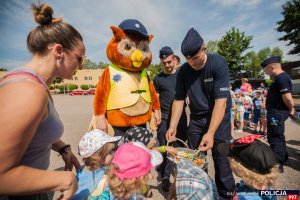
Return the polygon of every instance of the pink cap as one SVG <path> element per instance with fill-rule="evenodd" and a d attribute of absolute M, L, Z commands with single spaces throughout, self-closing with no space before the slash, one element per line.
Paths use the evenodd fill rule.
<path fill-rule="evenodd" d="M 151 151 L 147 150 L 147 149 L 142 143 L 138 142 L 129 142 L 131 143 L 126 143 L 120 146 L 115 153 L 112 162 L 111 162 L 119 167 L 119 170 L 114 170 L 113 168 L 112 172 L 122 180 L 124 179 L 140 177 L 148 173 L 151 169 L 152 168 L 156 166 L 162 162 L 162 157 L 160 153 L 156 151 Z"/>

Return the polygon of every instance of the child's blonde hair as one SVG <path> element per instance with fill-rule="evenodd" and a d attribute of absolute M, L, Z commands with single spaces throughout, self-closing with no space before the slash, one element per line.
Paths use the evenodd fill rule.
<path fill-rule="evenodd" d="M 151 174 L 151 171 L 144 175 L 139 177 L 127 179 L 122 180 L 112 172 L 112 169 L 116 171 L 119 171 L 118 165 L 112 164 L 110 170 L 109 168 L 107 174 L 109 186 L 112 193 L 115 197 L 121 197 L 125 199 L 129 199 L 134 196 L 140 194 L 142 194 L 142 187 L 146 185 L 147 185 L 148 181 L 154 178 Z"/>
<path fill-rule="evenodd" d="M 274 184 L 274 183 L 277 178 L 279 170 L 279 166 L 277 165 L 276 165 L 271 168 L 269 173 L 265 174 L 260 174 L 250 170 L 245 167 L 239 162 L 234 159 L 235 158 L 229 157 L 228 157 L 231 167 L 232 171 L 239 177 L 242 178 L 246 185 L 247 185 L 253 188 L 260 189 L 263 187 L 269 188 L 270 186 Z"/>
<path fill-rule="evenodd" d="M 83 158 L 83 162 L 84 162 L 87 168 L 87 170 L 91 170 L 90 171 L 97 169 L 105 164 L 105 160 L 107 156 L 108 155 L 110 154 L 114 147 L 114 144 L 112 143 L 106 143 L 106 144 L 94 153 L 89 157 L 87 158 Z"/>

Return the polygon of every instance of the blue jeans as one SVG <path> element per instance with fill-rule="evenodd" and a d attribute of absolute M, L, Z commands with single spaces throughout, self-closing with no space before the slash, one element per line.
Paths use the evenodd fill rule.
<path fill-rule="evenodd" d="M 223 119 L 214 136 L 214 144 L 212 150 L 212 154 L 214 163 L 215 171 L 215 180 L 217 187 L 220 199 L 231 199 L 230 192 L 234 192 L 235 183 L 230 166 L 229 162 L 226 156 L 221 155 L 217 150 L 218 144 L 223 143 L 230 143 L 231 137 L 231 129 L 230 116 L 230 112 L 224 114 L 225 115 Z M 207 132 L 210 122 L 210 115 L 203 115 L 201 116 L 192 116 L 189 124 L 188 133 L 188 140 L 190 148 L 194 149 L 198 148 L 203 136 Z"/>

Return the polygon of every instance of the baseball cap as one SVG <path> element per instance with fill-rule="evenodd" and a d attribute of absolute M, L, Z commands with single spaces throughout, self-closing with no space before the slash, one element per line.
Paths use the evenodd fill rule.
<path fill-rule="evenodd" d="M 126 131 L 126 132 L 122 139 L 124 141 L 122 141 L 123 143 L 134 142 L 140 142 L 144 144 L 144 145 L 148 145 L 148 144 L 154 136 L 153 135 L 149 130 L 143 127 L 135 126 Z"/>
<path fill-rule="evenodd" d="M 243 92 L 239 89 L 236 89 L 234 92 L 234 94 L 241 94 Z"/>
<path fill-rule="evenodd" d="M 280 63 L 281 59 L 281 57 L 279 56 L 274 56 L 270 57 L 264 60 L 261 64 L 261 65 L 264 69 L 267 65 L 274 63 Z"/>
<path fill-rule="evenodd" d="M 118 27 L 122 29 L 125 33 L 134 33 L 139 35 L 143 38 L 144 38 L 148 39 L 149 37 L 148 33 L 145 27 L 142 23 L 135 19 L 127 19 L 120 23 Z"/>
<path fill-rule="evenodd" d="M 212 180 L 206 172 L 202 169 L 201 168 L 194 165 L 192 160 L 184 158 L 182 158 L 177 164 L 176 188 L 176 195 L 177 199 L 190 199 L 194 200 L 203 199 L 209 200 L 214 199 L 218 199 L 217 190 L 215 185 Z"/>
<path fill-rule="evenodd" d="M 142 176 L 146 174 L 153 168 L 157 166 L 162 163 L 163 159 L 162 155 L 158 151 L 152 150 L 148 150 L 144 144 L 140 142 L 130 142 L 122 145 L 118 148 L 114 155 L 114 157 L 111 163 L 118 166 L 119 170 L 112 169 L 113 173 L 122 180 L 125 179 L 134 178 Z"/>
<path fill-rule="evenodd" d="M 238 139 L 231 144 L 220 143 L 217 147 L 218 151 L 220 154 L 228 156 L 233 158 L 239 162 L 245 167 L 250 170 L 258 173 L 263 174 L 269 173 L 271 168 L 278 164 L 278 161 L 270 146 L 257 139 L 263 136 L 255 135 L 247 135 L 249 136 L 242 137 Z"/>
<path fill-rule="evenodd" d="M 92 155 L 106 144 L 108 143 L 117 141 L 121 139 L 121 136 L 113 137 L 102 131 L 98 129 L 94 129 L 94 130 L 88 132 L 84 134 L 84 135 L 79 142 L 78 148 L 78 152 L 79 154 L 82 158 L 86 158 Z"/>

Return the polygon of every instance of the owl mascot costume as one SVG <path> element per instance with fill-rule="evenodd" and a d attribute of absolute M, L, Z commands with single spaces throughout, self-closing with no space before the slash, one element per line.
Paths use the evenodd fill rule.
<path fill-rule="evenodd" d="M 111 26 L 113 36 L 108 45 L 106 50 L 107 56 L 111 63 L 103 72 L 98 83 L 94 99 L 94 116 L 91 124 L 93 128 L 97 128 L 106 132 L 108 131 L 108 125 L 111 125 L 115 136 L 121 136 L 125 134 L 127 130 L 134 126 L 146 127 L 146 123 L 150 121 L 153 112 L 156 125 L 160 124 L 160 105 L 158 97 L 152 82 L 147 75 L 146 69 L 150 64 L 152 60 L 152 54 L 149 48 L 149 44 L 154 36 L 149 34 L 143 24 L 137 20 L 133 19 L 126 19 L 117 27 Z"/>

